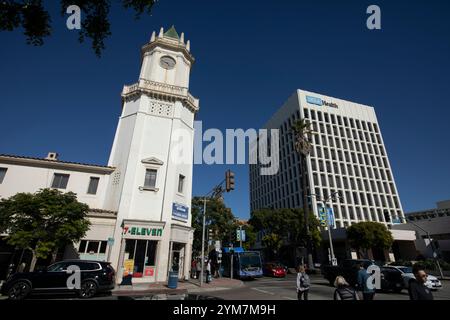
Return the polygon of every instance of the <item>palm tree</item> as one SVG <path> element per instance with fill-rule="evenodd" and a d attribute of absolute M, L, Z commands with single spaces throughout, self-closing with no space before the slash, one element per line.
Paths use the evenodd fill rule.
<path fill-rule="evenodd" d="M 311 123 L 303 119 L 299 119 L 294 122 L 291 127 L 291 131 L 293 135 L 294 148 L 300 157 L 301 173 L 302 194 L 303 202 L 303 207 L 305 227 L 307 238 L 306 244 L 307 248 L 308 258 L 308 267 L 311 268 L 313 267 L 312 251 L 312 241 L 311 234 L 309 226 L 309 214 L 308 197 L 306 192 L 307 188 L 307 178 L 306 173 L 307 169 L 306 158 L 310 155 L 312 147 L 311 142 L 311 138 L 313 134 L 317 134 L 311 128 Z"/>

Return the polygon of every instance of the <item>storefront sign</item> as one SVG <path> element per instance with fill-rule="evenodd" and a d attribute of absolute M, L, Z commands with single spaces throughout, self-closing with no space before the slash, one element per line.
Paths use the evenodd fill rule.
<path fill-rule="evenodd" d="M 188 220 L 189 207 L 177 203 L 173 203 L 172 210 L 172 217 L 176 219 Z"/>
<path fill-rule="evenodd" d="M 335 103 L 328 102 L 323 100 L 320 98 L 310 96 L 306 96 L 306 100 L 308 103 L 320 106 L 324 106 L 323 105 L 335 108 L 338 108 L 338 105 Z"/>
<path fill-rule="evenodd" d="M 163 228 L 153 227 L 146 227 L 130 225 L 124 225 L 123 230 L 123 234 L 125 237 L 138 238 L 145 238 L 160 237 L 162 236 Z"/>

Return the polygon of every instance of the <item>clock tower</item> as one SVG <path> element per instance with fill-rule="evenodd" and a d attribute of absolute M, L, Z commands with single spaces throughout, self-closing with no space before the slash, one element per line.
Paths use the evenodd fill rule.
<path fill-rule="evenodd" d="M 140 76 L 136 83 L 124 86 L 122 93 L 122 111 L 117 128 L 108 164 L 116 169 L 110 180 L 105 199 L 105 208 L 117 212 L 117 220 L 110 260 L 118 272 L 118 282 L 125 277 L 132 278 L 133 282 L 165 282 L 169 271 L 177 271 L 180 279 L 188 278 L 192 251 L 193 230 L 191 226 L 191 207 L 193 159 L 194 117 L 199 108 L 199 101 L 189 93 L 189 77 L 194 58 L 190 51 L 190 41 L 185 41 L 183 32 L 180 36 L 173 26 L 168 30 L 160 29 L 158 36 L 154 31 L 149 42 L 142 47 Z"/>

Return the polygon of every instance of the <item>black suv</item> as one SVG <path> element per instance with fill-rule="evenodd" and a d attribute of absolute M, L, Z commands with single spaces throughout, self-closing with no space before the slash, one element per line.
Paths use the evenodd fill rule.
<path fill-rule="evenodd" d="M 109 262 L 105 262 L 82 260 L 65 260 L 51 265 L 43 270 L 33 272 L 17 273 L 11 275 L 2 286 L 1 291 L 2 295 L 7 295 L 9 299 L 18 300 L 25 299 L 30 293 L 61 293 L 74 292 L 78 294 L 80 298 L 92 298 L 97 292 L 111 291 L 115 286 L 115 271 Z M 74 276 L 78 272 L 70 270 L 78 269 L 79 268 L 80 281 L 78 287 Z"/>

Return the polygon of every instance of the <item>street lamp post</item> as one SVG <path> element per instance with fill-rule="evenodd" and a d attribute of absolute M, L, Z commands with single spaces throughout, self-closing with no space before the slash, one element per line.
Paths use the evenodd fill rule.
<path fill-rule="evenodd" d="M 332 265 L 336 265 L 337 263 L 334 253 L 333 241 L 332 240 L 330 219 L 328 213 L 327 214 L 327 227 L 329 240 L 330 252 L 330 261 Z M 339 198 L 339 196 L 338 192 L 334 192 L 326 199 L 322 201 L 320 197 L 321 196 L 314 195 L 310 195 L 316 197 L 316 201 L 323 204 L 325 210 L 327 210 L 327 203 L 329 203 L 329 206 L 332 211 L 330 211 L 334 214 L 332 203 L 333 198 L 336 196 Z"/>

